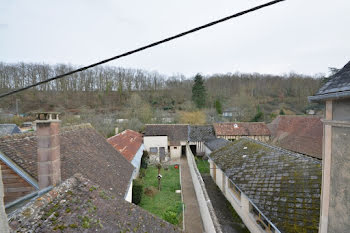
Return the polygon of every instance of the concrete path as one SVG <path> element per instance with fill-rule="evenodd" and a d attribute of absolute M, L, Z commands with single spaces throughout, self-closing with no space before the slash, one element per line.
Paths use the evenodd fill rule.
<path fill-rule="evenodd" d="M 190 172 L 188 165 L 187 158 L 182 158 L 181 161 L 181 176 L 182 188 L 183 200 L 185 204 L 184 220 L 185 224 L 185 232 L 188 233 L 200 233 L 204 232 L 203 227 L 202 220 L 200 214 L 198 203 L 195 192 Z"/>

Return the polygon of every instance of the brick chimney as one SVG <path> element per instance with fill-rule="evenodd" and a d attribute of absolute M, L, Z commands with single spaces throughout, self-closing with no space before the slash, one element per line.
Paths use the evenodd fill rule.
<path fill-rule="evenodd" d="M 39 188 L 42 189 L 51 185 L 55 186 L 61 182 L 60 154 L 60 139 L 59 135 L 60 121 L 58 117 L 59 113 L 47 112 L 40 112 L 42 113 L 37 113 L 36 126 L 38 149 L 37 148 L 38 158 L 38 178 Z"/>

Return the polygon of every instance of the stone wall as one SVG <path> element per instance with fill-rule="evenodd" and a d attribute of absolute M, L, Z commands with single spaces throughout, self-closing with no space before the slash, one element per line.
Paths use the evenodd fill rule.
<path fill-rule="evenodd" d="M 222 231 L 220 225 L 218 221 L 206 190 L 205 185 L 201 176 L 197 168 L 195 161 L 195 159 L 189 147 L 189 145 L 186 146 L 187 159 L 196 194 L 198 203 L 200 208 L 200 212 L 205 232 L 216 233 L 221 233 Z"/>

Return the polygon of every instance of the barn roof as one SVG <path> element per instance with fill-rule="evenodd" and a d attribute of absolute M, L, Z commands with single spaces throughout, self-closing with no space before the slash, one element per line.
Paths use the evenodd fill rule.
<path fill-rule="evenodd" d="M 350 97 L 350 62 L 348 62 L 342 69 L 332 76 L 331 76 L 329 81 L 319 89 L 319 90 L 314 96 L 310 96 L 309 99 L 311 101 L 323 101 L 329 99 L 334 99 Z"/>
<path fill-rule="evenodd" d="M 175 146 L 179 146 L 181 141 L 188 141 L 188 125 L 186 124 L 149 124 L 145 126 L 145 131 L 144 135 L 147 136 L 168 136 L 168 140 L 170 141 L 170 145 Z"/>
<path fill-rule="evenodd" d="M 322 148 L 323 128 L 323 124 L 320 117 L 312 116 L 279 116 L 268 125 L 272 135 L 272 142 L 273 144 L 295 152 L 304 154 L 312 156 L 317 158 L 322 159 Z"/>
<path fill-rule="evenodd" d="M 102 188 L 79 174 L 75 174 L 74 176 L 66 180 L 60 185 L 41 197 L 34 200 L 23 207 L 9 219 L 9 224 L 14 232 L 66 232 L 70 233 L 75 232 L 84 232 L 88 233 L 93 232 L 150 232 L 161 233 L 166 232 L 170 233 L 175 232 L 181 232 L 176 227 L 165 221 L 151 214 L 137 206 L 124 200 L 123 198 L 116 196 L 111 192 Z"/>
<path fill-rule="evenodd" d="M 135 131 L 128 129 L 118 134 L 107 139 L 107 141 L 129 161 L 132 161 L 137 152 L 141 146 L 142 144 L 142 134 L 139 133 Z"/>
<path fill-rule="evenodd" d="M 230 122 L 228 123 L 215 123 L 213 124 L 216 136 L 267 136 L 271 135 L 269 130 L 264 122 Z"/>
<path fill-rule="evenodd" d="M 204 146 L 205 144 L 209 150 L 210 149 L 211 151 L 215 151 L 223 147 L 229 143 L 229 141 L 225 139 L 221 138 L 215 138 L 208 140 L 204 142 Z"/>
<path fill-rule="evenodd" d="M 226 146 L 208 156 L 216 163 L 216 164 L 229 178 L 258 208 L 277 228 L 283 232 L 301 232 L 305 230 L 308 232 L 317 232 L 318 228 L 320 207 L 321 179 L 322 174 L 321 161 L 311 157 L 295 153 L 247 138 L 243 138 L 230 143 Z"/>
<path fill-rule="evenodd" d="M 96 183 L 106 190 L 111 190 L 118 195 L 124 197 L 128 190 L 133 172 L 134 168 L 127 160 L 106 141 L 104 137 L 97 132 L 90 124 L 84 124 L 80 125 L 62 128 L 61 127 L 60 136 L 61 168 L 62 181 L 67 179 L 77 173 L 81 173 L 87 178 Z M 8 157 L 35 179 L 38 177 L 37 170 L 37 135 L 33 132 L 0 137 L 0 151 Z"/>
<path fill-rule="evenodd" d="M 189 139 L 187 139 L 191 142 L 195 142 L 204 141 L 213 138 L 215 138 L 215 135 L 214 130 L 212 125 L 190 125 L 189 128 Z"/>

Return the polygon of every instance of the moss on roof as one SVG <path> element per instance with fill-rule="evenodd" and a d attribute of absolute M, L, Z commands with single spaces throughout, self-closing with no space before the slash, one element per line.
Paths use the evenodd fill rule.
<path fill-rule="evenodd" d="M 227 145 L 219 150 L 211 154 L 210 157 L 216 164 L 229 178 L 234 183 L 242 190 L 269 220 L 273 223 L 283 232 L 318 232 L 320 204 L 321 180 L 322 171 L 320 161 L 304 155 L 298 154 L 278 148 L 247 138 L 243 138 Z"/>

